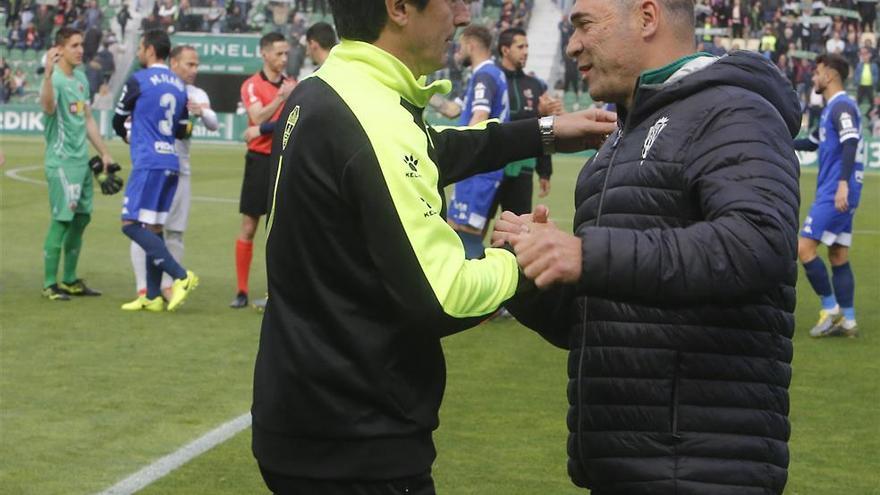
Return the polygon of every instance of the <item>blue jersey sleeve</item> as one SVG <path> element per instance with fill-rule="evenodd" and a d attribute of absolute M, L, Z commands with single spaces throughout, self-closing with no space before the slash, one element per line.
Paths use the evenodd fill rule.
<path fill-rule="evenodd" d="M 116 134 L 127 142 L 127 130 L 125 127 L 125 122 L 134 110 L 137 100 L 140 95 L 140 86 L 138 81 L 133 75 L 126 83 L 123 89 L 113 117 L 113 128 Z"/>
<path fill-rule="evenodd" d="M 472 112 L 483 111 L 491 115 L 493 105 L 498 89 L 498 85 L 494 78 L 487 72 L 481 71 L 474 75 L 474 92 L 471 107 Z"/>
<path fill-rule="evenodd" d="M 851 139 L 860 139 L 859 122 L 859 113 L 853 106 L 844 101 L 840 101 L 835 104 L 831 111 L 831 119 L 835 129 L 838 133 L 840 144 Z"/>

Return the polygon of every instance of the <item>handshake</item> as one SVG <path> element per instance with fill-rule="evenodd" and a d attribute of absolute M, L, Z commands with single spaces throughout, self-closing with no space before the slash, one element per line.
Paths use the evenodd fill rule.
<path fill-rule="evenodd" d="M 104 195 L 112 195 L 117 193 L 122 189 L 124 182 L 122 178 L 115 174 L 121 170 L 119 163 L 112 163 L 108 164 L 105 172 L 104 165 L 104 161 L 101 157 L 96 155 L 89 160 L 88 164 L 96 178 Z"/>
<path fill-rule="evenodd" d="M 549 218 L 549 209 L 543 205 L 537 205 L 532 214 L 518 215 L 508 211 L 503 212 L 496 224 L 492 236 L 492 247 L 502 247 L 508 244 L 513 247 L 519 265 L 525 275 L 534 282 L 538 288 L 544 289 L 556 284 L 574 284 L 580 280 L 582 269 L 582 243 L 580 238 L 562 231 Z"/>

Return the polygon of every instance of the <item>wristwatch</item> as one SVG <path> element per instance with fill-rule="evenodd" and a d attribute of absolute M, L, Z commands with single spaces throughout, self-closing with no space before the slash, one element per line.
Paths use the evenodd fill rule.
<path fill-rule="evenodd" d="M 539 118 L 539 128 L 542 146 L 544 155 L 552 155 L 555 151 L 555 144 L 556 139 L 554 130 L 555 116 L 547 116 Z"/>

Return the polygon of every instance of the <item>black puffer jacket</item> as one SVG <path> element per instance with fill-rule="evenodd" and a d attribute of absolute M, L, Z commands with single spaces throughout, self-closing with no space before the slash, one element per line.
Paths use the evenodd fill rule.
<path fill-rule="evenodd" d="M 575 233 L 583 240 L 583 270 L 580 284 L 518 297 L 507 306 L 520 320 L 560 347 L 569 348 L 569 472 L 576 485 L 593 488 L 593 494 L 689 494 L 738 495 L 782 493 L 787 478 L 789 425 L 788 418 L 794 319 L 800 170 L 791 144 L 800 124 L 799 104 L 789 84 L 775 68 L 759 56 L 740 52 L 723 58 L 683 79 L 638 89 L 631 114 L 621 116 L 621 128 L 581 171 L 576 190 Z"/>

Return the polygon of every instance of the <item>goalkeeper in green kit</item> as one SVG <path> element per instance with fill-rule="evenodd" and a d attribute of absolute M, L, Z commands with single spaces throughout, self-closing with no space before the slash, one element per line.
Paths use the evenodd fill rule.
<path fill-rule="evenodd" d="M 49 189 L 51 220 L 44 246 L 44 271 L 43 296 L 50 300 L 67 301 L 72 296 L 98 296 L 100 292 L 90 288 L 77 275 L 76 270 L 83 239 L 83 233 L 91 218 L 93 191 L 92 173 L 97 175 L 103 193 L 111 194 L 120 190 L 123 182 L 114 173 L 119 167 L 114 163 L 103 141 L 89 106 L 89 86 L 85 74 L 75 68 L 83 62 L 83 34 L 75 29 L 61 27 L 55 37 L 55 44 L 46 55 L 44 78 L 41 87 L 40 101 L 44 115 L 44 132 L 46 141 L 45 171 Z M 100 154 L 90 164 L 86 137 Z M 64 253 L 63 275 L 59 283 L 57 275 L 62 249 Z"/>

